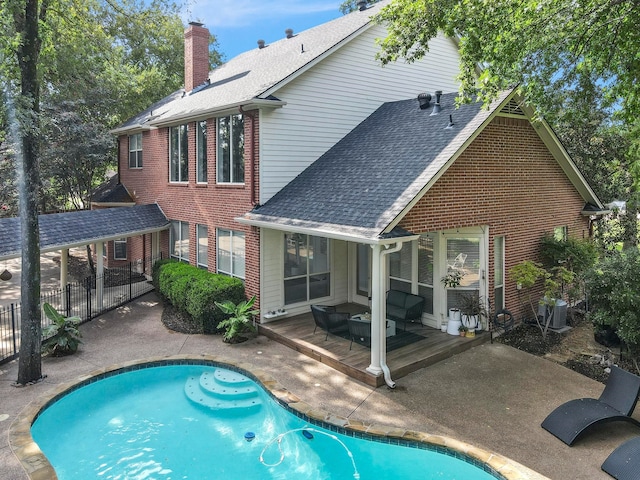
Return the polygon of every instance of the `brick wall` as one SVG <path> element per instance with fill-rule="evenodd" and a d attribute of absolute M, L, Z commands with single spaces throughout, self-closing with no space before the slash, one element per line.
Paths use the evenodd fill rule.
<path fill-rule="evenodd" d="M 121 180 L 138 204 L 158 203 L 168 219 L 189 222 L 190 263 L 195 265 L 197 261 L 197 240 L 196 225 L 208 226 L 208 269 L 216 272 L 216 227 L 245 233 L 246 275 L 245 281 L 247 296 L 259 295 L 259 230 L 239 223 L 234 220 L 253 208 L 252 202 L 257 198 L 259 171 L 259 118 L 257 112 L 246 112 L 244 117 L 245 159 L 244 185 L 216 184 L 216 118 L 207 119 L 207 156 L 208 184 L 196 184 L 196 152 L 195 123 L 189 123 L 188 141 L 189 161 L 189 183 L 169 183 L 169 145 L 168 128 L 164 128 L 143 132 L 143 169 L 132 169 L 128 168 L 128 136 L 121 136 L 120 172 Z M 163 256 L 168 254 L 168 232 L 163 232 L 160 241 Z M 132 243 L 131 252 L 141 252 L 141 242 Z M 149 234 L 147 240 L 147 256 L 151 250 Z"/>
<path fill-rule="evenodd" d="M 581 238 L 588 237 L 588 219 L 580 215 L 584 202 L 528 121 L 497 116 L 484 130 L 399 224 L 410 231 L 420 233 L 475 226 L 489 226 L 489 262 L 488 293 L 493 302 L 493 237 L 505 236 L 505 306 L 518 316 L 523 313 L 515 283 L 509 280 L 508 270 L 522 260 L 538 258 L 540 240 L 544 233 L 553 233 L 554 227 L 567 226 L 569 235 Z"/>

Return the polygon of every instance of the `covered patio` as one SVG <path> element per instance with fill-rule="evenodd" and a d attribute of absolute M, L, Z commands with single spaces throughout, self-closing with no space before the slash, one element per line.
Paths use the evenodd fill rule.
<path fill-rule="evenodd" d="M 315 325 L 311 312 L 309 312 L 258 325 L 260 333 L 290 348 L 368 385 L 376 387 L 383 385 L 386 381 L 382 375 L 376 375 L 367 370 L 371 362 L 371 352 L 369 348 L 354 342 L 350 349 L 351 340 L 331 333 L 326 341 L 326 332 L 319 328 L 314 332 Z M 489 332 L 485 332 L 472 338 L 454 336 L 433 328 L 414 323 L 407 323 L 406 330 L 425 338 L 387 352 L 386 359 L 392 378 L 397 379 L 490 340 Z M 337 311 L 353 314 L 363 313 L 363 305 L 351 303 L 345 303 L 336 306 Z M 387 338 L 387 346 L 392 344 L 390 337 Z"/>

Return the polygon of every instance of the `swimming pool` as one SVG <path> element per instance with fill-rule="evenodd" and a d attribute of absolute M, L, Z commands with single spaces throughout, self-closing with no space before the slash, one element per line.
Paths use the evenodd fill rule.
<path fill-rule="evenodd" d="M 118 370 L 90 379 L 55 397 L 38 413 L 31 427 L 31 434 L 55 469 L 59 479 L 96 478 L 129 479 L 225 478 L 322 479 L 335 478 L 478 479 L 504 478 L 489 463 L 443 446 L 398 438 L 382 437 L 362 431 L 343 429 L 331 424 L 322 424 L 293 409 L 286 408 L 256 382 L 251 373 L 209 362 L 180 362 L 176 365 L 168 362 L 145 364 Z"/>

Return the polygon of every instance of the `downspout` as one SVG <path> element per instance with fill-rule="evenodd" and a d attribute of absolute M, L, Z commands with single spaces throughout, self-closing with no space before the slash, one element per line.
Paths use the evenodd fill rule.
<path fill-rule="evenodd" d="M 250 202 L 252 206 L 256 206 L 255 179 L 255 124 L 258 111 L 250 114 L 242 108 L 242 104 L 239 107 L 239 112 L 243 115 L 245 115 L 251 118 L 251 145 L 249 163 L 250 187 Z"/>
<path fill-rule="evenodd" d="M 383 371 L 385 382 L 389 388 L 393 389 L 396 387 L 396 383 L 391 379 L 390 371 L 386 363 L 386 302 L 383 295 L 378 292 L 379 311 L 381 312 L 385 327 L 382 331 L 379 339 L 380 349 L 380 366 Z M 387 278 L 386 271 L 386 261 L 385 256 L 398 251 L 401 250 L 403 244 L 401 242 L 397 242 L 393 248 L 389 248 L 389 245 L 385 245 L 385 249 L 380 252 L 381 256 L 380 260 L 381 276 L 383 280 Z"/>

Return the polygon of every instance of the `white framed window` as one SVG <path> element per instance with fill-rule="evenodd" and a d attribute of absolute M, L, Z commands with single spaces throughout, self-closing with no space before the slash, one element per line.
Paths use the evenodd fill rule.
<path fill-rule="evenodd" d="M 217 118 L 217 154 L 216 158 L 217 164 L 217 183 L 244 183 L 244 120 L 242 114 L 236 114 Z"/>
<path fill-rule="evenodd" d="M 188 222 L 178 221 L 171 221 L 169 248 L 170 257 L 189 263 L 189 226 Z"/>
<path fill-rule="evenodd" d="M 128 163 L 130 168 L 142 168 L 142 157 L 143 159 L 142 150 L 142 133 L 139 133 L 128 136 L 129 154 L 129 159 Z"/>
<path fill-rule="evenodd" d="M 188 126 L 186 124 L 169 128 L 169 168 L 170 182 L 188 182 Z"/>
<path fill-rule="evenodd" d="M 563 241 L 567 240 L 568 233 L 568 229 L 567 226 L 560 226 L 554 228 L 553 236 L 555 240 L 559 241 Z"/>
<path fill-rule="evenodd" d="M 412 278 L 413 246 L 411 242 L 405 242 L 400 250 L 389 255 L 389 266 L 390 288 L 408 293 L 412 293 Z"/>
<path fill-rule="evenodd" d="M 207 183 L 207 121 L 201 121 L 196 123 L 196 155 L 197 177 L 196 181 L 199 183 Z"/>
<path fill-rule="evenodd" d="M 200 224 L 196 226 L 197 240 L 197 264 L 199 267 L 208 268 L 208 227 L 205 225 L 200 225 Z"/>
<path fill-rule="evenodd" d="M 494 237 L 494 311 L 497 311 L 505 307 L 504 283 L 505 277 L 505 262 L 504 258 L 505 252 L 505 236 Z"/>
<path fill-rule="evenodd" d="M 113 254 L 114 260 L 127 260 L 127 238 L 123 238 L 119 239 L 113 241 L 114 248 L 114 252 Z"/>
<path fill-rule="evenodd" d="M 217 229 L 217 272 L 242 279 L 245 278 L 245 233 L 224 229 Z"/>
<path fill-rule="evenodd" d="M 330 292 L 330 271 L 329 242 L 327 238 L 287 232 L 284 236 L 284 286 L 285 304 L 289 305 L 329 296 Z"/>
<path fill-rule="evenodd" d="M 425 299 L 423 308 L 423 312 L 432 315 L 434 311 L 434 234 L 422 234 L 418 240 L 418 294 Z"/>

